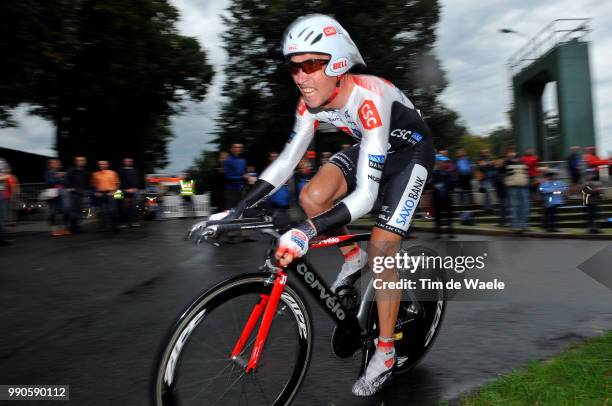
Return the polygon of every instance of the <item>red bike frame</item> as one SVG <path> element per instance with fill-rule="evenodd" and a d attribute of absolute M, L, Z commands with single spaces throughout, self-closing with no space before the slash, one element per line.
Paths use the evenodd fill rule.
<path fill-rule="evenodd" d="M 278 303 L 287 281 L 287 274 L 283 271 L 278 269 L 271 293 L 268 295 L 260 295 L 260 301 L 254 307 L 241 334 L 239 339 L 231 353 L 231 357 L 237 357 L 243 349 L 257 322 L 263 310 L 263 318 L 257 334 L 246 371 L 247 373 L 255 370 L 260 357 L 276 311 L 278 306 Z"/>
<path fill-rule="evenodd" d="M 269 295 L 260 294 L 260 300 L 254 307 L 231 354 L 232 358 L 237 357 L 243 350 L 259 319 L 263 315 L 262 320 L 255 341 L 246 370 L 247 373 L 255 370 L 260 357 L 275 314 L 276 313 L 279 301 L 287 281 L 287 273 L 280 268 L 277 267 L 273 288 Z M 333 246 L 345 243 L 350 243 L 354 241 L 361 241 L 363 235 L 357 234 L 347 235 L 318 239 L 311 241 L 310 248 L 320 248 Z"/>

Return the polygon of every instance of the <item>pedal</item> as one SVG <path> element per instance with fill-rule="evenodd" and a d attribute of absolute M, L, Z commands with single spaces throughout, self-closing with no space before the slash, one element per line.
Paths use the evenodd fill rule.
<path fill-rule="evenodd" d="M 361 344 L 358 340 L 353 337 L 349 335 L 337 326 L 335 326 L 332 335 L 331 343 L 332 351 L 336 357 L 343 359 L 350 357 L 358 350 L 361 348 Z"/>
<path fill-rule="evenodd" d="M 336 293 L 342 306 L 350 313 L 353 314 L 355 313 L 359 306 L 360 300 L 359 295 L 357 291 L 353 286 L 344 285 L 337 288 Z"/>

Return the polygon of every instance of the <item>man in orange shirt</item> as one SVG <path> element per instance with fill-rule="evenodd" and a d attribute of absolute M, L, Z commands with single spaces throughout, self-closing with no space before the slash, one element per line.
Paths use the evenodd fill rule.
<path fill-rule="evenodd" d="M 98 207 L 99 223 L 100 230 L 104 230 L 109 222 L 114 233 L 117 229 L 117 225 L 115 219 L 116 213 L 115 200 L 113 196 L 118 189 L 120 183 L 119 178 L 116 172 L 109 169 L 108 161 L 98 161 L 98 165 L 100 170 L 92 174 L 92 185 L 95 189 L 95 195 Z"/>

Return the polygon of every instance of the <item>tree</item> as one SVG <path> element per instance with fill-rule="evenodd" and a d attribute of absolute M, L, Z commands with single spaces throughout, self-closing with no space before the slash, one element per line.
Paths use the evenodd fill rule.
<path fill-rule="evenodd" d="M 496 157 L 505 157 L 508 147 L 514 145 L 514 139 L 512 130 L 510 128 L 500 127 L 490 133 L 488 136 L 490 148 L 491 156 Z"/>
<path fill-rule="evenodd" d="M 217 153 L 212 151 L 208 151 L 204 150 L 200 156 L 195 159 L 193 164 L 186 170 L 187 178 L 195 180 L 197 193 L 201 193 L 205 191 L 211 191 L 213 187 L 216 183 L 215 178 L 219 176 L 219 172 L 217 171 L 218 159 Z"/>
<path fill-rule="evenodd" d="M 227 30 L 222 36 L 229 56 L 224 94 L 228 99 L 218 119 L 216 144 L 222 149 L 227 148 L 235 139 L 244 142 L 247 148 L 249 162 L 265 164 L 265 151 L 280 150 L 285 142 L 293 124 L 295 107 L 299 95 L 286 69 L 280 47 L 284 30 L 296 17 L 315 12 L 334 15 L 350 33 L 368 64 L 368 68 L 356 70 L 384 77 L 391 81 L 408 95 L 418 107 L 434 132 L 436 142 L 446 146 L 458 140 L 464 129 L 457 121 L 458 116 L 440 103 L 438 96 L 447 85 L 442 68 L 434 52 L 436 38 L 435 29 L 440 17 L 440 7 L 437 0 L 417 0 L 408 2 L 397 0 L 346 1 L 317 0 L 306 2 L 291 0 L 232 0 L 228 8 L 230 15 L 223 20 Z"/>
<path fill-rule="evenodd" d="M 0 76 L 0 123 L 11 126 L 10 109 L 21 103 L 34 105 L 33 112 L 52 121 L 56 125 L 58 153 L 65 163 L 75 154 L 84 154 L 93 159 L 102 158 L 117 162 L 124 154 L 132 155 L 147 171 L 166 164 L 166 144 L 172 136 L 169 126 L 169 117 L 181 109 L 181 102 L 187 99 L 202 101 L 214 74 L 205 54 L 195 39 L 179 35 L 175 28 L 179 12 L 166 0 L 63 0 L 48 2 L 33 0 L 0 2 L 0 54 L 3 60 Z"/>
<path fill-rule="evenodd" d="M 481 150 L 486 149 L 490 149 L 489 139 L 488 138 L 475 135 L 465 134 L 461 139 L 460 147 L 464 149 L 468 157 L 469 157 L 474 161 L 478 159 Z"/>

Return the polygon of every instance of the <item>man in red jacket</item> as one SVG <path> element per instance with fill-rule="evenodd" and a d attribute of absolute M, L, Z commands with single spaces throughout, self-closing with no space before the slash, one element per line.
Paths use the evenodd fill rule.
<path fill-rule="evenodd" d="M 527 166 L 527 174 L 529 178 L 529 188 L 530 192 L 533 192 L 537 186 L 537 178 L 539 175 L 539 168 L 538 170 L 539 159 L 534 153 L 534 149 L 530 147 L 531 148 L 527 148 L 524 154 L 521 159 L 523 163 Z"/>
<path fill-rule="evenodd" d="M 17 177 L 12 173 L 9 172 L 7 175 L 6 182 L 7 187 L 5 191 L 6 209 L 6 221 L 7 225 L 15 226 L 16 222 L 16 197 L 20 190 L 19 182 Z"/>
<path fill-rule="evenodd" d="M 599 165 L 609 165 L 611 164 L 610 160 L 601 159 L 597 156 L 596 152 L 596 148 L 594 146 L 584 147 L 585 153 L 583 156 L 583 160 L 585 161 L 587 170 L 592 170 L 596 174 L 595 176 L 596 180 L 599 180 Z"/>

